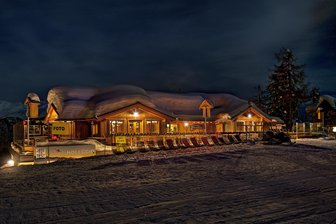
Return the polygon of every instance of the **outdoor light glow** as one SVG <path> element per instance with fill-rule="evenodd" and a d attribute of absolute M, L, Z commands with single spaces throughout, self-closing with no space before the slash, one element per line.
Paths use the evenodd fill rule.
<path fill-rule="evenodd" d="M 15 163 L 14 160 L 11 159 L 7 161 L 7 165 L 11 167 L 14 166 Z"/>
<path fill-rule="evenodd" d="M 134 111 L 133 114 L 134 117 L 138 117 L 139 115 L 140 114 L 136 111 Z"/>
<path fill-rule="evenodd" d="M 185 122 L 184 125 L 186 127 L 189 125 L 188 122 Z"/>
<path fill-rule="evenodd" d="M 336 133 L 336 127 L 333 127 L 333 132 Z"/>
<path fill-rule="evenodd" d="M 247 116 L 249 117 L 247 118 L 251 118 L 252 116 L 253 115 L 249 113 Z"/>

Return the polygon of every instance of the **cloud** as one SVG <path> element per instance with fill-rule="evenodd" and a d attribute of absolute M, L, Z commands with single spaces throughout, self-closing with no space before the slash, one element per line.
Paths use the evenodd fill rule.
<path fill-rule="evenodd" d="M 36 91 L 45 94 L 50 87 L 57 85 L 90 85 L 101 86 L 122 83 L 138 85 L 151 89 L 174 91 L 229 91 L 246 98 L 252 95 L 256 85 L 265 83 L 270 69 L 275 62 L 273 54 L 283 47 L 291 47 L 299 59 L 299 63 L 307 64 L 307 75 L 313 80 L 318 80 L 316 72 L 323 73 L 328 78 L 336 69 L 332 62 L 335 58 L 335 30 L 335 4 L 332 0 L 320 1 L 307 0 L 297 1 L 271 1 L 265 0 L 253 1 L 198 1 L 178 0 L 162 1 L 148 0 L 144 1 L 130 0 L 124 1 L 120 0 L 91 2 L 87 0 L 28 1 L 14 1 L 6 0 L 0 10 L 0 49 L 0 72 L 3 78 L 0 93 L 3 99 L 20 101 L 28 91 Z M 321 81 L 322 88 L 331 88 L 327 81 Z"/>

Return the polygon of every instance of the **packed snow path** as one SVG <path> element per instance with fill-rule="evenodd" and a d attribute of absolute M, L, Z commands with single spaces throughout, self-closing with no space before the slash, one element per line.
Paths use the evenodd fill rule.
<path fill-rule="evenodd" d="M 214 223 L 218 222 L 235 223 L 333 223 L 336 219 L 336 150 L 302 146 L 270 146 L 258 145 L 252 146 L 242 144 L 209 149 L 205 148 L 172 152 L 141 154 L 139 158 L 135 154 L 127 158 L 120 156 L 112 156 L 62 161 L 53 164 L 10 168 L 0 171 L 0 223 Z"/>

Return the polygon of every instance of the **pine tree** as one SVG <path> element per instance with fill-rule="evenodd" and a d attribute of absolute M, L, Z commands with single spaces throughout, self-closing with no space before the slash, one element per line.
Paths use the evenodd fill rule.
<path fill-rule="evenodd" d="M 285 122 L 288 129 L 292 128 L 293 122 L 298 116 L 298 109 L 299 105 L 305 97 L 307 90 L 307 86 L 304 79 L 304 72 L 303 65 L 296 65 L 296 59 L 291 50 L 287 49 L 281 49 L 279 53 L 275 55 L 279 64 L 275 65 L 269 78 L 269 82 L 267 87 L 267 91 L 269 96 L 269 114 L 282 118 Z"/>
<path fill-rule="evenodd" d="M 259 85 L 256 87 L 257 91 L 256 95 L 251 98 L 251 101 L 255 103 L 255 105 L 263 111 L 267 112 L 268 110 L 268 101 L 269 103 L 267 91 L 260 85 Z"/>
<path fill-rule="evenodd" d="M 319 100 L 320 94 L 319 88 L 317 87 L 313 87 L 310 92 L 310 97 L 313 104 L 317 104 Z"/>

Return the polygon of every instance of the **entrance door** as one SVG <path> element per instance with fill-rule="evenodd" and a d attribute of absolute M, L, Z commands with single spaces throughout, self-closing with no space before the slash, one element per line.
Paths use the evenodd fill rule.
<path fill-rule="evenodd" d="M 133 134 L 141 133 L 142 127 L 141 129 L 142 121 L 140 120 L 130 120 L 129 123 L 129 133 L 135 133 Z"/>
<path fill-rule="evenodd" d="M 230 123 L 229 125 L 226 121 L 224 124 L 224 132 L 230 132 L 231 131 L 230 128 Z"/>
<path fill-rule="evenodd" d="M 91 124 L 87 122 L 76 122 L 75 125 L 75 134 L 77 139 L 85 139 L 91 136 Z"/>

